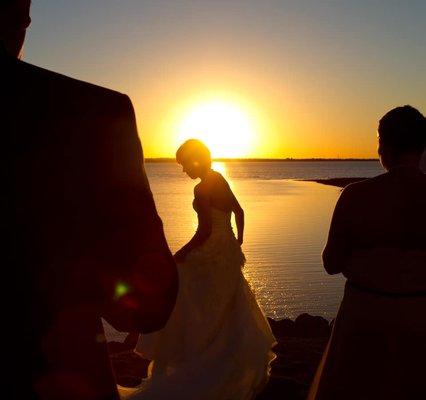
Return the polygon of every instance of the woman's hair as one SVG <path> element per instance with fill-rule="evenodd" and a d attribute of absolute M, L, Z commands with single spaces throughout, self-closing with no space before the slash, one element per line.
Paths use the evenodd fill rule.
<path fill-rule="evenodd" d="M 209 166 L 211 163 L 211 154 L 209 149 L 204 143 L 199 140 L 195 139 L 189 139 L 182 144 L 179 148 L 176 153 L 176 159 L 179 164 L 181 164 L 189 159 L 197 162 L 203 166 Z"/>
<path fill-rule="evenodd" d="M 383 116 L 379 123 L 378 131 L 380 147 L 389 150 L 394 154 L 415 153 L 421 155 L 425 149 L 426 143 L 426 119 L 418 110 L 411 106 L 407 105 L 393 109 Z"/>

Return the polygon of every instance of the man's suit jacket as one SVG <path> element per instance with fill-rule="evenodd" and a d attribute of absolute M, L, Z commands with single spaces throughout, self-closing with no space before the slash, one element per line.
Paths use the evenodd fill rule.
<path fill-rule="evenodd" d="M 144 170 L 142 151 L 138 137 L 132 106 L 127 96 L 97 86 L 82 82 L 9 58 L 3 52 L 0 56 L 1 196 L 1 276 L 2 280 L 1 313 L 4 338 L 2 342 L 6 355 L 1 358 L 6 371 L 3 375 L 5 382 L 0 389 L 2 398 L 15 399 L 102 400 L 118 398 L 101 323 L 101 315 L 119 330 L 149 332 L 164 326 L 174 305 L 177 287 L 177 276 L 174 261 L 167 245 Z"/>

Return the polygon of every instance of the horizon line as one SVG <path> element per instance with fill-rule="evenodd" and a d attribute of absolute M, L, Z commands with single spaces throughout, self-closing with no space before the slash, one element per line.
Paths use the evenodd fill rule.
<path fill-rule="evenodd" d="M 379 161 L 378 158 L 319 158 L 262 158 L 224 158 L 220 157 L 218 158 L 212 158 L 212 162 L 277 162 L 310 161 L 360 161 Z M 172 157 L 147 157 L 143 160 L 148 163 L 161 162 L 176 162 L 176 159 Z"/>

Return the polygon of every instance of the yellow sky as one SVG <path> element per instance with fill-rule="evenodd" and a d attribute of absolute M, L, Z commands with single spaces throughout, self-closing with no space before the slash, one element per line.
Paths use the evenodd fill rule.
<path fill-rule="evenodd" d="M 46 0 L 32 2 L 32 24 L 27 36 L 25 61 L 128 94 L 134 103 L 145 157 L 172 157 L 184 136 L 181 126 L 202 131 L 200 135 L 210 135 L 214 155 L 259 158 L 376 158 L 376 131 L 379 118 L 390 109 L 399 105 L 410 104 L 426 113 L 426 52 L 425 1 L 387 2 L 386 7 L 380 1 L 354 0 L 329 1 L 191 0 L 136 1 L 130 0 L 77 0 L 69 1 Z"/>
<path fill-rule="evenodd" d="M 309 104 L 311 98 L 304 90 L 290 87 L 282 91 L 254 78 L 249 82 L 230 81 L 225 88 L 214 88 L 214 85 L 200 84 L 199 88 L 189 84 L 183 88 L 179 85 L 164 88 L 160 85 L 153 89 L 152 97 L 148 98 L 142 94 L 133 97 L 138 121 L 140 134 L 146 157 L 173 157 L 177 148 L 186 138 L 195 137 L 205 141 L 211 148 L 214 157 L 281 158 L 349 158 L 353 157 L 366 158 L 376 158 L 376 125 L 380 114 L 374 110 L 359 109 L 363 114 L 363 118 L 345 112 L 346 101 L 335 102 L 315 99 L 315 104 Z M 233 110 L 227 116 L 226 109 Z"/>

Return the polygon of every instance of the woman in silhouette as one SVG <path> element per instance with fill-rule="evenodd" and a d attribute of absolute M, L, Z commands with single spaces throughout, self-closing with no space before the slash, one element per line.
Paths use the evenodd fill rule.
<path fill-rule="evenodd" d="M 270 363 L 274 356 L 271 349 L 275 343 L 270 327 L 242 273 L 245 258 L 241 250 L 244 230 L 244 212 L 227 182 L 221 174 L 211 169 L 210 151 L 202 142 L 192 139 L 184 143 L 177 151 L 177 161 L 189 177 L 201 181 L 195 186 L 193 207 L 198 216 L 198 228 L 192 239 L 175 254 L 178 267 L 180 282 L 177 303 L 170 319 L 165 328 L 160 332 L 141 336 L 136 349 L 144 358 L 151 360 L 148 379 L 137 392 L 131 395 L 130 399 L 241 400 L 253 399 L 266 383 L 269 376 Z M 231 225 L 232 212 L 236 215 L 237 237 L 235 237 Z"/>
<path fill-rule="evenodd" d="M 335 208 L 327 244 L 323 253 L 324 267 L 329 274 L 343 273 L 347 280 L 344 296 L 335 322 L 332 335 L 318 370 L 309 396 L 309 400 L 365 400 L 418 399 L 426 397 L 426 382 L 424 375 L 426 354 L 426 177 L 418 167 L 426 142 L 426 118 L 410 105 L 391 110 L 379 122 L 379 154 L 382 164 L 387 172 L 374 178 L 350 185 L 342 193 Z"/>

